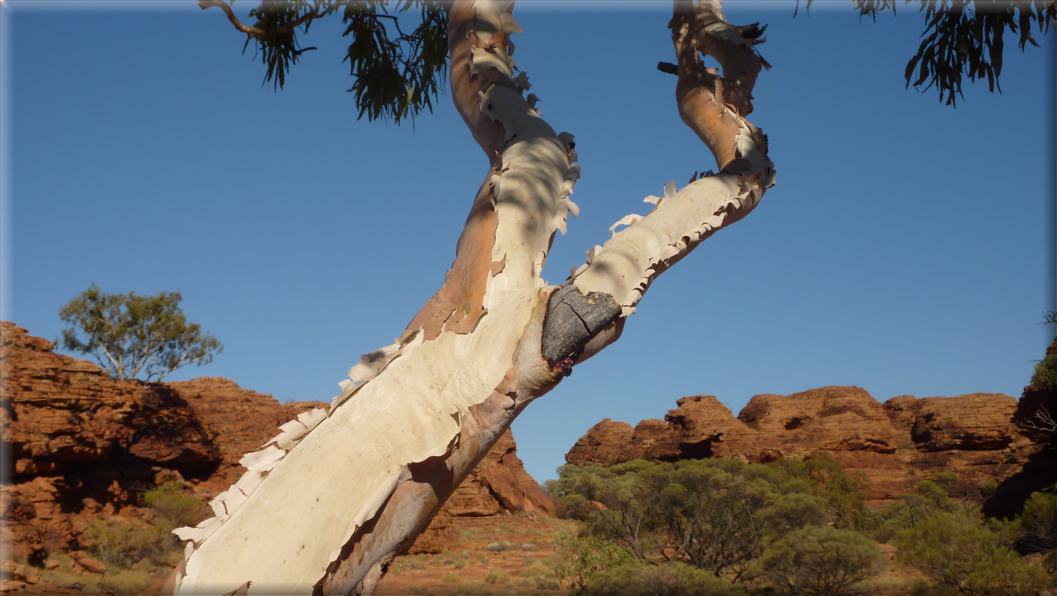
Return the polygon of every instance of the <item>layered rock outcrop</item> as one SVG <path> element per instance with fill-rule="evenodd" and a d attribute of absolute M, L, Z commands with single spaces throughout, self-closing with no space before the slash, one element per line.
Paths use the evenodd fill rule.
<path fill-rule="evenodd" d="M 1012 420 L 1018 400 L 1002 394 L 978 394 L 918 399 L 911 396 L 895 397 L 882 404 L 859 387 L 824 387 L 786 396 L 765 394 L 754 396 L 737 417 L 713 396 L 691 396 L 677 400 L 677 408 L 669 411 L 664 420 L 644 420 L 635 427 L 606 419 L 590 429 L 565 456 L 568 463 L 596 463 L 605 465 L 637 459 L 672 461 L 686 458 L 729 457 L 761 463 L 784 457 L 803 457 L 818 452 L 826 452 L 846 468 L 864 473 L 871 499 L 880 503 L 912 490 L 917 482 L 940 471 L 953 470 L 961 477 L 952 489 L 979 500 L 981 483 L 990 477 L 1000 481 L 1016 474 L 1040 447 L 1019 431 Z"/>
<path fill-rule="evenodd" d="M 93 363 L 53 353 L 52 344 L 9 322 L 0 322 L 0 431 L 6 467 L 0 490 L 0 517 L 6 551 L 36 561 L 55 551 L 77 551 L 91 543 L 87 533 L 92 520 L 117 515 L 150 519 L 150 513 L 141 508 L 140 494 L 161 483 L 176 482 L 206 500 L 221 492 L 245 472 L 238 460 L 278 434 L 278 426 L 308 410 L 330 406 L 319 402 L 280 403 L 271 396 L 244 389 L 228 379 L 209 377 L 167 384 L 114 380 Z M 423 551 L 442 543 L 453 515 L 486 515 L 527 510 L 553 516 L 553 506 L 520 464 L 512 435 L 507 432 L 435 521 L 421 541 Z"/>

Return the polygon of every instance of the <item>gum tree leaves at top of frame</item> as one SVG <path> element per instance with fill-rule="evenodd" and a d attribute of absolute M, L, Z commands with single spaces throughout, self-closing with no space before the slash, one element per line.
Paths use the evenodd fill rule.
<path fill-rule="evenodd" d="M 964 98 L 961 85 L 964 74 L 972 82 L 985 79 L 991 92 L 1000 87 L 998 81 L 1003 67 L 1004 34 L 1006 30 L 1019 35 L 1018 46 L 1023 52 L 1028 44 L 1039 46 L 1032 35 L 1032 21 L 1036 21 L 1039 31 L 1045 34 L 1057 19 L 1057 4 L 1050 0 L 905 0 L 905 5 L 916 4 L 924 15 L 926 26 L 918 49 L 908 62 L 905 73 L 906 85 L 919 88 L 927 82 L 922 92 L 934 87 L 939 92 L 939 100 L 956 107 L 956 95 Z M 886 10 L 897 11 L 897 0 L 855 0 L 855 7 L 862 16 L 868 16 L 876 21 L 877 14 Z M 813 0 L 807 0 L 807 8 Z"/>
<path fill-rule="evenodd" d="M 283 88 L 291 66 L 297 64 L 302 54 L 316 47 L 301 48 L 297 37 L 299 27 L 305 34 L 315 20 L 340 12 L 345 26 L 343 37 L 351 37 L 344 60 L 349 62 L 354 82 L 349 91 L 354 94 L 359 118 L 392 120 L 395 124 L 408 117 L 413 118 L 424 109 L 432 110 L 432 99 L 440 93 L 447 67 L 447 15 L 440 0 L 398 0 L 390 6 L 388 0 L 265 0 L 248 12 L 252 25 L 243 24 L 232 10 L 233 0 L 199 0 L 199 6 L 204 9 L 215 7 L 222 9 L 237 30 L 247 35 L 244 51 L 253 43 L 258 57 L 266 68 L 262 86 L 271 82 L 275 91 Z M 417 25 L 406 33 L 402 27 L 411 17 L 397 16 L 419 7 Z"/>
<path fill-rule="evenodd" d="M 271 83 L 276 90 L 284 88 L 286 75 L 304 52 L 315 48 L 301 48 L 297 38 L 298 30 L 306 34 L 313 20 L 341 12 L 344 26 L 343 36 L 351 38 L 343 61 L 349 61 L 358 118 L 393 120 L 395 124 L 426 109 L 432 112 L 434 98 L 442 91 L 447 64 L 447 15 L 444 0 L 304 0 L 263 0 L 247 14 L 255 21 L 251 27 L 240 22 L 232 10 L 233 0 L 198 0 L 201 8 L 220 7 L 238 31 L 248 34 L 244 52 L 252 42 L 266 70 L 263 84 Z M 1044 34 L 1057 17 L 1057 4 L 1049 0 L 905 0 L 905 4 L 916 4 L 924 15 L 926 27 L 919 47 L 906 66 L 906 85 L 939 91 L 939 99 L 954 107 L 958 96 L 962 96 L 962 78 L 987 80 L 990 92 L 998 89 L 1003 63 L 1005 30 L 1019 35 L 1018 45 L 1023 52 L 1027 44 L 1038 45 L 1032 34 L 1032 20 Z M 897 9 L 897 0 L 855 0 L 854 6 L 860 15 L 876 19 L 879 12 Z M 405 32 L 401 24 L 412 17 L 397 15 L 415 7 L 420 10 L 415 27 Z M 752 31 L 741 32 L 751 38 Z M 814 0 L 806 0 L 808 9 Z"/>

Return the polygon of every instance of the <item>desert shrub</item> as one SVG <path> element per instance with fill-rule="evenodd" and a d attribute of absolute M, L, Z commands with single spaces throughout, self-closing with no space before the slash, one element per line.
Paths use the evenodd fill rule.
<path fill-rule="evenodd" d="M 145 505 L 153 509 L 166 524 L 174 528 L 196 524 L 207 516 L 210 512 L 205 501 L 193 495 L 189 494 L 179 485 L 175 483 L 166 483 L 144 493 L 142 498 Z"/>
<path fill-rule="evenodd" d="M 508 574 L 501 570 L 495 569 L 490 569 L 485 576 L 485 582 L 494 585 L 504 585 L 509 584 L 511 580 Z"/>
<path fill-rule="evenodd" d="M 1048 579 L 1040 568 L 1028 565 L 1016 552 L 1000 544 L 999 537 L 982 522 L 966 512 L 936 512 L 919 523 L 898 532 L 894 541 L 898 549 L 897 560 L 922 572 L 928 579 L 928 589 L 935 591 L 957 591 L 971 596 L 989 594 L 1035 594 Z"/>
<path fill-rule="evenodd" d="M 889 504 L 882 510 L 881 515 L 883 522 L 878 536 L 885 538 L 885 542 L 901 530 L 909 529 L 935 514 L 943 512 L 949 513 L 966 512 L 963 508 L 949 498 L 947 491 L 931 479 L 917 483 L 916 492 L 901 495 L 896 503 Z"/>
<path fill-rule="evenodd" d="M 1046 554 L 1040 562 L 1040 565 L 1043 570 L 1049 577 L 1051 587 L 1057 587 L 1057 551 L 1051 551 Z"/>
<path fill-rule="evenodd" d="M 1027 549 L 1040 552 L 1052 552 L 1057 549 L 1057 494 L 1050 494 L 1034 492 L 1025 504 L 1021 519 L 1021 529 L 1023 533 L 1023 544 Z"/>
<path fill-rule="evenodd" d="M 865 504 L 865 476 L 858 472 L 849 473 L 826 452 L 818 452 L 801 460 L 794 458 L 783 458 L 768 465 L 781 469 L 793 477 L 807 482 L 812 494 L 824 500 L 835 525 L 840 528 L 860 530 L 873 530 L 880 526 L 881 521 L 878 515 Z"/>
<path fill-rule="evenodd" d="M 768 547 L 760 561 L 763 576 L 780 592 L 796 595 L 813 596 L 834 596 L 850 594 L 856 586 L 879 572 L 883 559 L 878 545 L 858 532 L 826 526 L 809 526 L 795 530 Z"/>
<path fill-rule="evenodd" d="M 608 468 L 595 464 L 569 465 L 558 468 L 559 479 L 545 481 L 544 491 L 556 505 L 558 516 L 564 519 L 586 520 L 596 509 L 590 505 L 591 501 L 599 502 L 606 483 L 615 476 Z"/>
<path fill-rule="evenodd" d="M 553 569 L 541 561 L 535 560 L 519 573 L 520 577 L 532 580 L 537 580 L 541 578 L 553 578 L 554 574 Z"/>
<path fill-rule="evenodd" d="M 739 585 L 707 571 L 676 563 L 656 566 L 639 564 L 624 565 L 594 574 L 587 581 L 582 593 L 589 595 L 664 596 L 672 595 L 700 596 L 721 596 L 746 594 L 744 589 Z"/>
<path fill-rule="evenodd" d="M 560 581 L 568 582 L 573 593 L 581 592 L 589 579 L 595 574 L 614 568 L 634 563 L 634 559 L 624 548 L 601 536 L 577 537 L 561 536 L 556 540 L 555 547 L 557 556 L 554 562 L 554 572 Z"/>
<path fill-rule="evenodd" d="M 92 546 L 90 550 L 103 561 L 109 565 L 127 568 L 133 563 L 145 560 L 160 561 L 170 546 L 168 531 L 159 527 L 153 527 L 138 519 L 114 516 L 106 519 L 98 519 L 93 521 L 88 533 Z"/>
<path fill-rule="evenodd" d="M 460 583 L 456 589 L 456 594 L 475 595 L 484 595 L 497 596 L 506 594 L 517 595 L 516 589 L 510 588 L 498 588 L 494 585 L 479 581 L 469 581 L 471 582 Z"/>
<path fill-rule="evenodd" d="M 985 500 L 990 499 L 996 492 L 998 488 L 998 484 L 997 480 L 993 478 L 990 478 L 983 481 L 977 486 L 981 497 Z"/>
<path fill-rule="evenodd" d="M 122 595 L 137 596 L 147 593 L 150 585 L 150 574 L 140 570 L 108 570 L 99 581 L 99 585 L 106 593 Z"/>
<path fill-rule="evenodd" d="M 1035 367 L 1035 372 L 1030 382 L 1038 389 L 1042 391 L 1057 391 L 1057 354 L 1049 354 L 1040 362 Z"/>
<path fill-rule="evenodd" d="M 1026 503 L 1020 519 L 1020 536 L 1019 545 L 1026 550 L 1045 553 L 1040 563 L 1042 568 L 1049 577 L 1051 586 L 1057 587 L 1057 494 L 1050 494 L 1037 492 L 1032 494 Z"/>
<path fill-rule="evenodd" d="M 818 481 L 805 472 L 802 479 L 779 467 L 749 464 L 736 460 L 719 458 L 656 464 L 639 460 L 604 468 L 597 466 L 565 466 L 559 470 L 560 478 L 547 486 L 567 515 L 584 520 L 586 533 L 602 536 L 623 547 L 640 562 L 663 563 L 677 560 L 718 575 L 728 575 L 739 581 L 751 580 L 750 565 L 767 543 L 788 532 L 804 526 L 830 522 L 829 503 L 821 496 L 814 494 Z M 839 467 L 829 460 L 833 473 L 826 476 L 838 476 Z"/>

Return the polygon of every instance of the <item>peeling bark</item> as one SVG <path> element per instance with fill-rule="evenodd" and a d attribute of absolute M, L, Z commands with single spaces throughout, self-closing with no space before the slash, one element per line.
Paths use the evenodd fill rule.
<path fill-rule="evenodd" d="M 396 343 L 365 355 L 350 371 L 330 409 L 306 413 L 281 428 L 280 435 L 241 461 L 249 471 L 241 480 L 211 502 L 215 517 L 175 533 L 188 542 L 185 557 L 167 586 L 176 594 L 371 594 L 395 557 L 405 552 L 452 493 L 529 403 L 552 389 L 574 367 L 618 339 L 626 319 L 654 279 L 711 234 L 751 212 L 775 178 L 763 135 L 743 118 L 751 109 L 751 90 L 763 62 L 741 30 L 725 24 L 718 0 L 696 4 L 678 0 L 672 24 L 679 78 L 676 93 L 681 117 L 714 153 L 722 173 L 703 177 L 677 192 L 673 182 L 665 186 L 664 197 L 647 197 L 654 207 L 647 216 L 630 215 L 616 224 L 612 240 L 588 252 L 588 260 L 562 289 L 546 285 L 539 276 L 556 231 L 565 232 L 567 217 L 579 210 L 569 198 L 579 174 L 572 134 L 556 132 L 540 118 L 525 72 L 514 76 L 512 33 L 521 31 L 511 13 L 512 1 L 456 0 L 448 10 L 452 94 L 456 107 L 490 162 L 457 246 L 456 258 L 442 288 L 419 312 Z M 703 67 L 700 51 L 714 54 L 723 66 L 724 76 Z"/>

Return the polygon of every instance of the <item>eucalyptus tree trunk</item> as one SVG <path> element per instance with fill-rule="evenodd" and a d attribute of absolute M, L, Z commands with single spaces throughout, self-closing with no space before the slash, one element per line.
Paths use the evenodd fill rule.
<path fill-rule="evenodd" d="M 628 215 L 613 227 L 625 226 L 603 246 L 590 249 L 587 260 L 562 287 L 546 286 L 540 275 L 553 238 L 577 209 L 570 197 L 579 174 L 572 134 L 555 132 L 537 113 L 525 73 L 515 74 L 509 35 L 520 32 L 510 1 L 456 0 L 449 8 L 450 85 L 456 107 L 490 162 L 457 245 L 457 256 L 440 290 L 419 312 L 395 344 L 368 354 L 351 371 L 330 409 L 304 413 L 263 449 L 245 456 L 246 476 L 211 503 L 216 517 L 176 533 L 187 542 L 185 559 L 167 585 L 176 594 L 371 594 L 395 557 L 408 549 L 449 497 L 529 402 L 553 389 L 572 368 L 618 339 L 624 323 L 654 279 L 717 230 L 749 214 L 775 179 L 764 136 L 744 118 L 751 110 L 751 89 L 764 63 L 740 29 L 726 24 L 719 2 L 676 1 L 671 27 L 678 61 L 676 96 L 680 115 L 715 155 L 720 173 L 703 175 L 678 192 L 671 182 L 646 216 Z M 699 51 L 716 57 L 724 73 L 705 68 Z"/>

